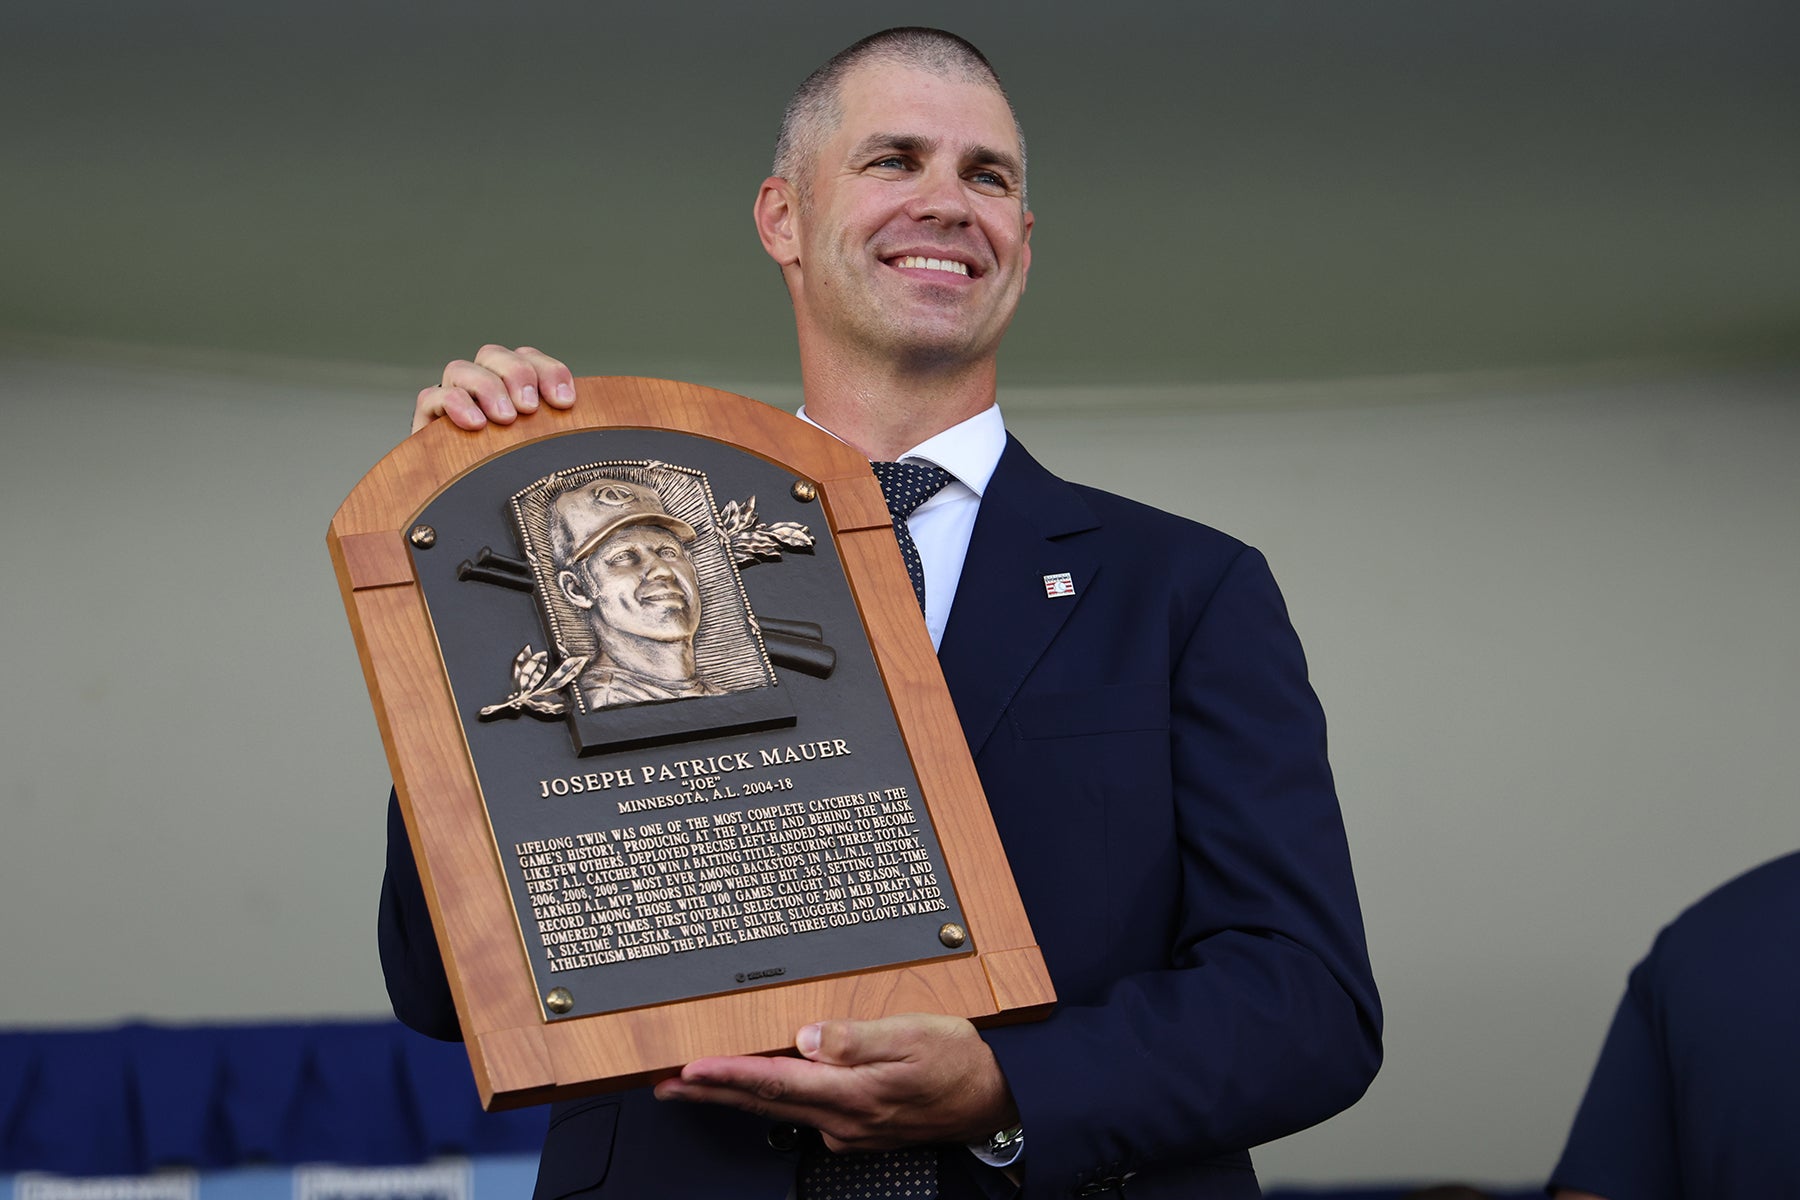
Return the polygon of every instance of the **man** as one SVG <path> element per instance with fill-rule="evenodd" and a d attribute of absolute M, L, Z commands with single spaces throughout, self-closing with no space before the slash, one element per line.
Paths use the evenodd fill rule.
<path fill-rule="evenodd" d="M 586 706 L 590 709 L 721 693 L 697 673 L 693 643 L 702 613 L 698 577 L 687 547 L 697 535 L 688 523 L 670 515 L 655 489 L 626 480 L 603 477 L 562 491 L 552 503 L 551 549 L 563 598 L 588 615 L 598 650 L 576 681 Z"/>
<path fill-rule="evenodd" d="M 1792 853 L 1748 871 L 1700 900 L 1660 932 L 1648 956 L 1634 968 L 1548 1189 L 1560 1200 L 1750 1200 L 1800 1195 L 1800 1031 L 1800 853 Z"/>
<path fill-rule="evenodd" d="M 1051 476 L 1005 433 L 995 402 L 998 345 L 1023 293 L 1031 259 L 1023 138 L 990 66 L 971 45 L 938 31 L 894 30 L 859 42 L 806 80 L 788 107 L 773 174 L 756 196 L 755 226 L 789 288 L 798 331 L 807 418 L 875 459 L 939 467 L 950 480 L 907 519 L 922 569 L 926 620 L 1060 1002 L 1049 1021 L 978 1032 L 961 1019 L 912 1015 L 864 1023 L 826 1019 L 796 1032 L 797 1057 L 700 1060 L 646 1093 L 564 1106 L 552 1117 L 537 1196 L 817 1196 L 820 1151 L 794 1129 L 818 1129 L 826 1153 L 934 1146 L 940 1196 L 1257 1197 L 1247 1148 L 1329 1117 L 1364 1092 L 1380 1061 L 1379 1015 L 1317 706 L 1283 605 L 1260 555 L 1221 533 Z M 568 368 L 536 350 L 488 347 L 418 395 L 415 425 L 443 414 L 467 429 L 572 400 Z M 403 837 L 391 846 L 383 945 L 397 1012 L 420 1029 L 455 1036 Z M 854 1195 L 893 1195 L 864 1180 Z"/>

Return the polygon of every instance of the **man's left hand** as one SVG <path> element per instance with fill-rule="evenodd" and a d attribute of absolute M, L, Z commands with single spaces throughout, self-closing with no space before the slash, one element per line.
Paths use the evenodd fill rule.
<path fill-rule="evenodd" d="M 870 1021 L 827 1021 L 800 1029 L 795 1042 L 801 1057 L 720 1057 L 688 1063 L 679 1077 L 656 1085 L 656 1098 L 723 1104 L 766 1118 L 815 1127 L 833 1152 L 865 1151 L 936 1142 L 975 1142 L 1018 1122 L 1018 1110 L 994 1056 L 969 1021 L 941 1015 L 907 1014 Z"/>

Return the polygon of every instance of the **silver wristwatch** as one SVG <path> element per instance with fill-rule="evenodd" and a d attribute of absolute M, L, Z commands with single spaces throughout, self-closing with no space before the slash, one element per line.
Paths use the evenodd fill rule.
<path fill-rule="evenodd" d="M 991 1134 L 985 1144 L 986 1153 L 995 1158 L 1003 1159 L 1013 1154 L 1023 1141 L 1024 1137 L 1022 1125 L 1015 1125 L 1009 1128 Z"/>

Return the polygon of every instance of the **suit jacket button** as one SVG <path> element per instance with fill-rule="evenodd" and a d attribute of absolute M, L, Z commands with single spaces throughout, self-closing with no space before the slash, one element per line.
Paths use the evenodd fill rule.
<path fill-rule="evenodd" d="M 778 1124 L 770 1127 L 766 1136 L 767 1143 L 774 1150 L 785 1153 L 795 1149 L 799 1142 L 799 1128 L 790 1124 Z"/>

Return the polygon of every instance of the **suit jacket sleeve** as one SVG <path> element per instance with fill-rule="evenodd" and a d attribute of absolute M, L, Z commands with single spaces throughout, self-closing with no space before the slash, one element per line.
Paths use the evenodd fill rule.
<path fill-rule="evenodd" d="M 459 1041 L 463 1038 L 419 875 L 395 793 L 390 791 L 387 820 L 387 855 L 378 916 L 378 942 L 385 983 L 396 1016 L 409 1027 L 440 1040 Z"/>
<path fill-rule="evenodd" d="M 1365 1091 L 1380 1062 L 1380 1013 L 1325 743 L 1323 717 L 1279 592 L 1260 553 L 1185 522 L 1204 537 L 1186 537 L 1196 567 L 1169 589 L 1166 629 L 1148 578 L 1110 566 L 1098 575 L 1071 625 L 1084 624 L 1080 655 L 1046 655 L 979 758 L 1020 880 L 1063 871 L 1062 890 L 1108 908 L 1101 925 L 1052 891 L 1027 904 L 1063 1003 L 1049 1021 L 987 1031 L 1026 1122 L 1026 1195 L 1065 1195 L 1096 1180 L 1196 1165 L 1296 1131 L 1344 1109 Z M 1101 729 L 1120 727 L 1118 698 L 1152 691 L 1163 673 L 1167 686 L 1167 731 L 1119 736 L 1033 740 L 1033 679 L 1068 696 L 1096 659 L 1127 680 L 1125 688 L 1085 688 Z M 1083 860 L 1038 864 L 1071 848 L 1033 845 L 1042 818 L 1019 820 L 1008 774 L 1028 776 L 1038 812 L 1068 813 L 1094 825 Z M 1157 544 L 1182 556 L 1182 537 L 1163 529 Z M 1061 925 L 1090 921 L 1078 944 Z"/>

